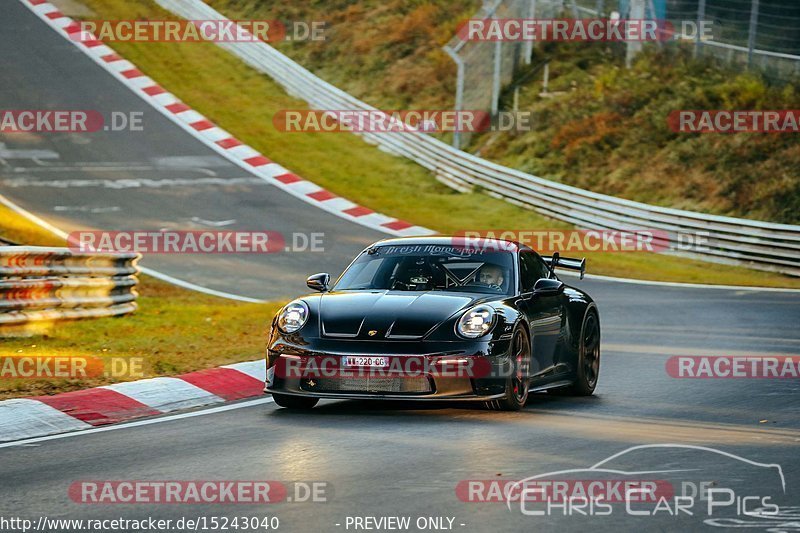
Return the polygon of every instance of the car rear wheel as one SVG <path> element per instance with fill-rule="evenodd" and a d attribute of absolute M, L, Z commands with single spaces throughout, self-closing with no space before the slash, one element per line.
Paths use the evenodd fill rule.
<path fill-rule="evenodd" d="M 290 409 L 305 410 L 313 408 L 318 403 L 319 399 L 317 398 L 300 396 L 286 395 L 273 393 L 272 396 L 276 404 L 281 407 Z"/>
<path fill-rule="evenodd" d="M 513 364 L 512 371 L 506 382 L 506 394 L 504 398 L 486 402 L 486 407 L 493 410 L 518 411 L 525 405 L 529 392 L 529 371 L 531 363 L 531 345 L 529 335 L 524 327 L 518 326 L 512 338 L 510 356 Z"/>
<path fill-rule="evenodd" d="M 600 328 L 599 321 L 596 311 L 590 310 L 585 316 L 581 332 L 576 373 L 576 378 L 572 385 L 558 391 L 568 395 L 577 396 L 588 396 L 593 394 L 598 381 L 600 365 Z"/>

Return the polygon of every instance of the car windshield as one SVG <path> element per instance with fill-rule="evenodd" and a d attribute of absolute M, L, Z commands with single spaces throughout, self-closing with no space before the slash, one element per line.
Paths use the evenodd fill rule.
<path fill-rule="evenodd" d="M 386 290 L 409 291 L 448 291 L 495 294 L 510 294 L 513 287 L 513 253 L 506 251 L 474 251 L 456 245 L 390 245 L 373 247 L 361 254 L 342 276 L 334 288 L 336 290 Z"/>

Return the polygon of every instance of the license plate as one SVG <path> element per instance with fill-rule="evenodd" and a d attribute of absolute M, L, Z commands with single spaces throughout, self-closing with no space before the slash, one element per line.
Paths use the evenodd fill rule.
<path fill-rule="evenodd" d="M 345 356 L 343 360 L 343 365 L 346 367 L 356 367 L 379 368 L 384 368 L 388 367 L 388 358 L 380 356 Z"/>

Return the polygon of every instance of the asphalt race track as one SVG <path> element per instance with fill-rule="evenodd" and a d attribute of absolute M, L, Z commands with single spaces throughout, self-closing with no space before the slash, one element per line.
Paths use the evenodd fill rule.
<path fill-rule="evenodd" d="M 619 530 L 713 530 L 703 504 L 691 515 L 631 516 L 621 504 L 608 517 L 556 512 L 546 516 L 526 515 L 517 504 L 463 502 L 455 489 L 462 480 L 513 480 L 570 469 L 585 469 L 631 447 L 652 444 L 678 444 L 708 447 L 757 463 L 780 465 L 785 481 L 785 492 L 774 470 L 707 450 L 670 447 L 635 450 L 608 463 L 625 472 L 649 471 L 648 478 L 742 486 L 737 495 L 768 497 L 780 504 L 782 517 L 732 517 L 734 507 L 715 508 L 718 526 L 736 524 L 779 531 L 800 530 L 800 379 L 676 379 L 666 374 L 666 360 L 675 355 L 800 354 L 800 293 L 654 286 L 587 280 L 574 283 L 588 289 L 600 307 L 603 344 L 600 384 L 594 397 L 577 399 L 537 393 L 519 413 L 488 412 L 469 405 L 419 405 L 324 401 L 309 414 L 284 411 L 269 402 L 194 417 L 168 416 L 160 422 L 0 448 L 0 516 L 64 518 L 278 516 L 282 531 L 353 531 L 353 517 L 374 516 L 449 517 L 456 531 Z M 133 95 L 17 2 L 5 0 L 0 19 L 0 107 L 144 111 L 145 131 L 0 138 L 0 193 L 62 229 L 204 229 L 204 222 L 237 220 L 224 229 L 266 229 L 284 232 L 325 232 L 325 253 L 218 256 L 149 256 L 144 265 L 187 281 L 249 297 L 274 298 L 302 293 L 306 274 L 323 271 L 339 273 L 356 251 L 382 235 L 311 207 L 221 159 Z M 90 505 L 74 503 L 68 496 L 69 485 L 78 480 L 255 480 L 327 483 L 328 502 L 283 502 L 267 505 Z M 565 479 L 602 479 L 600 472 L 575 472 Z M 121 180 L 141 185 L 114 188 Z"/>

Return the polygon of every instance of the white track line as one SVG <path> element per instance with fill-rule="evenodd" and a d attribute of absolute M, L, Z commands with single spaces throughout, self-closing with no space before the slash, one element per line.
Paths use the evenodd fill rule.
<path fill-rule="evenodd" d="M 630 278 L 624 278 L 591 274 L 586 274 L 585 279 L 632 284 L 683 288 L 701 288 L 759 292 L 779 292 L 800 293 L 800 289 L 771 287 L 722 285 L 693 283 L 673 282 L 645 280 Z M 571 277 L 580 277 L 576 272 L 558 272 L 559 276 L 565 275 Z"/>
<path fill-rule="evenodd" d="M 260 405 L 273 402 L 272 397 L 266 397 L 253 400 L 196 411 L 137 421 L 112 425 L 79 431 L 58 434 L 4 443 L 0 444 L 0 448 L 20 446 L 28 445 L 52 440 L 56 440 L 130 428 L 150 425 L 182 419 L 196 417 Z"/>

